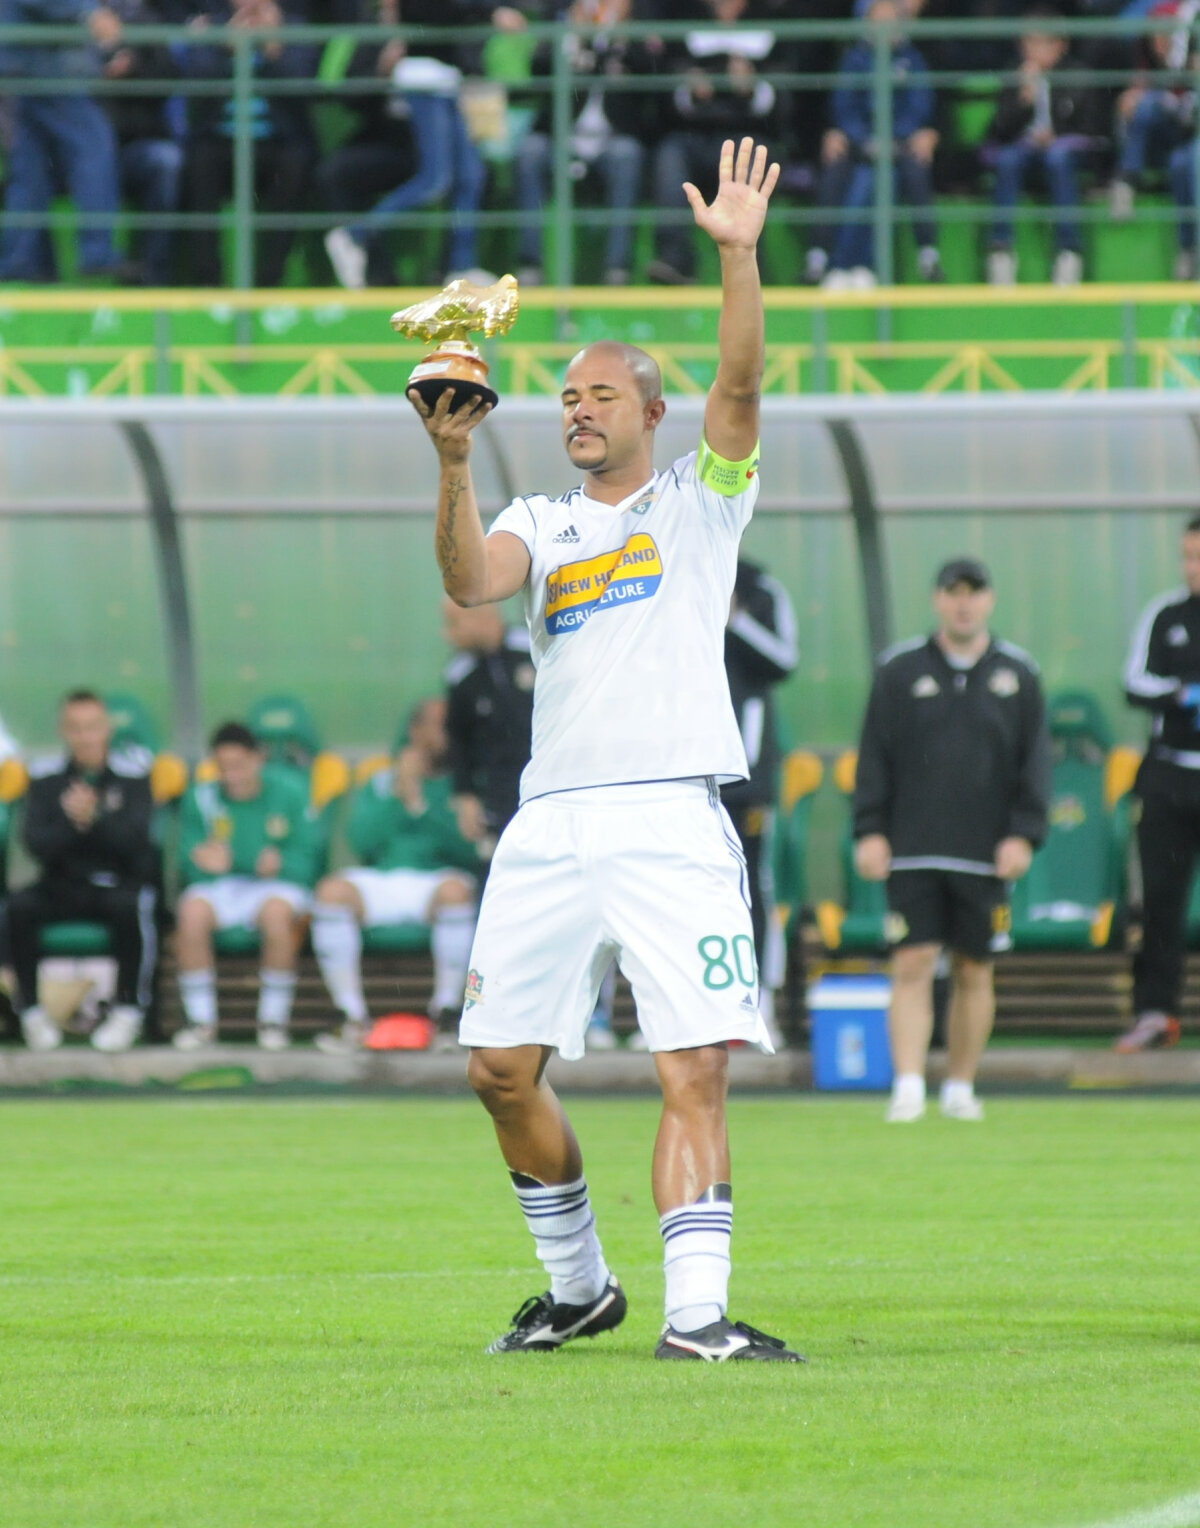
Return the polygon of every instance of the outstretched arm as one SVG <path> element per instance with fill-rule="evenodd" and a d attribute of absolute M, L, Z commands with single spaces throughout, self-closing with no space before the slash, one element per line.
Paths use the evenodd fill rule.
<path fill-rule="evenodd" d="M 480 397 L 452 411 L 453 390 L 447 387 L 431 410 L 413 389 L 407 395 L 421 417 L 437 451 L 440 471 L 435 540 L 435 550 L 446 593 L 460 606 L 471 606 L 504 600 L 522 589 L 530 570 L 530 555 L 521 539 L 505 531 L 489 537 L 484 534 L 469 467 L 471 433 L 491 409 Z"/>
<path fill-rule="evenodd" d="M 708 396 L 705 418 L 705 438 L 713 451 L 732 462 L 742 462 L 753 453 L 759 438 L 759 392 L 764 363 L 764 318 L 756 248 L 765 219 L 769 199 L 779 175 L 779 164 L 768 164 L 766 147 L 746 136 L 737 147 L 728 139 L 721 150 L 718 193 L 711 205 L 706 205 L 697 187 L 687 182 L 684 187 L 698 226 L 712 237 L 720 252 L 723 298 L 719 326 L 719 360 L 716 378 Z"/>

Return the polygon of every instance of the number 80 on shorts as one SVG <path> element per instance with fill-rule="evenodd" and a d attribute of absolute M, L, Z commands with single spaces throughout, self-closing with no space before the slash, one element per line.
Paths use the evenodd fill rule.
<path fill-rule="evenodd" d="M 737 982 L 749 989 L 755 989 L 758 979 L 756 956 L 752 938 L 744 933 L 730 939 L 718 934 L 708 934 L 698 941 L 697 950 L 704 964 L 702 979 L 705 988 L 717 991 L 726 990 Z"/>

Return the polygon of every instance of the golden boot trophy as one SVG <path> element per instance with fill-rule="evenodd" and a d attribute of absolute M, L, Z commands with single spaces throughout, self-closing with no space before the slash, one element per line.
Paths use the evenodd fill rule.
<path fill-rule="evenodd" d="M 393 314 L 391 321 L 393 329 L 409 338 L 436 342 L 436 348 L 412 371 L 407 390 L 415 390 L 431 410 L 444 390 L 453 389 L 452 412 L 466 400 L 481 397 L 494 408 L 499 396 L 487 383 L 488 366 L 468 336 L 481 332 L 486 337 L 507 333 L 517 319 L 519 302 L 517 280 L 510 274 L 484 288 L 464 280 L 455 280 L 438 295 Z"/>

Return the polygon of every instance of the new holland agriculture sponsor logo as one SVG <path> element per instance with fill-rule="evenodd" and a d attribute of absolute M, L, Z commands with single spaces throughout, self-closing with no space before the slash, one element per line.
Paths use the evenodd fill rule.
<path fill-rule="evenodd" d="M 623 547 L 577 562 L 563 565 L 550 575 L 547 582 L 545 625 L 549 635 L 563 634 L 582 627 L 596 611 L 649 598 L 658 590 L 663 571 L 660 555 L 652 536 L 644 533 L 632 535 Z"/>

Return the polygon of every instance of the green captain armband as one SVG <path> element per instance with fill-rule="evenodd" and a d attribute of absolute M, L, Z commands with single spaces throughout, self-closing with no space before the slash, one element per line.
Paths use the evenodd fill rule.
<path fill-rule="evenodd" d="M 761 441 L 757 443 L 751 455 L 743 461 L 732 462 L 715 452 L 702 437 L 697 458 L 697 476 L 706 487 L 723 496 L 730 497 L 739 495 L 747 491 L 759 467 Z"/>

